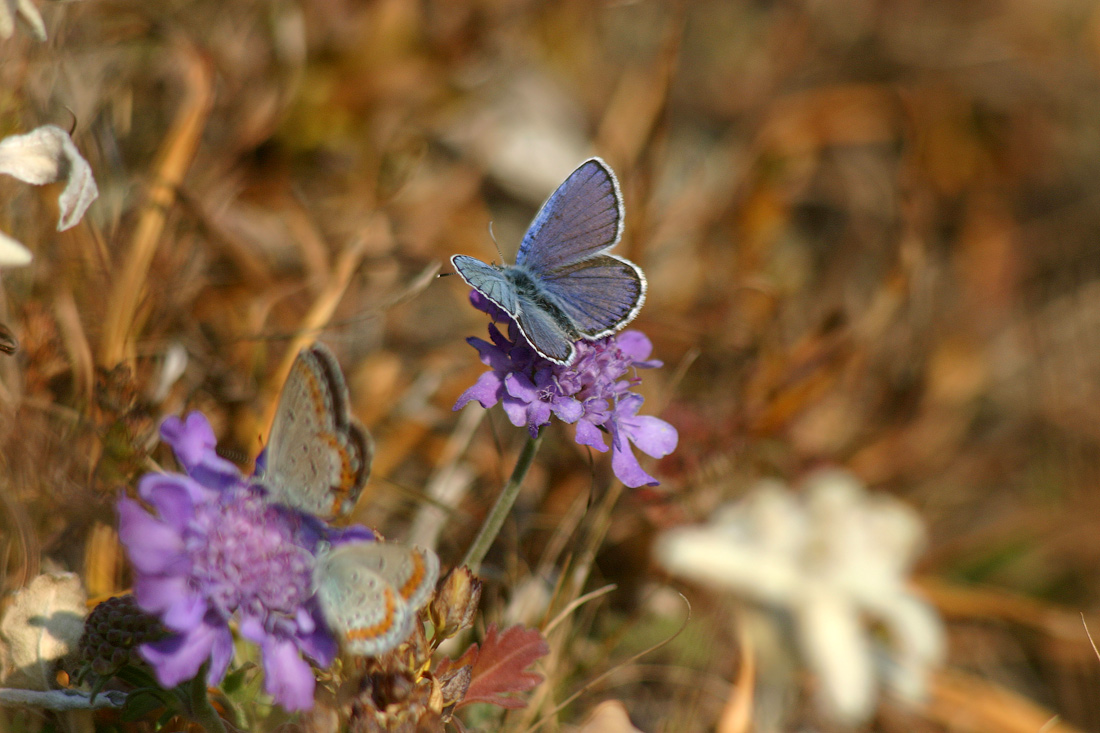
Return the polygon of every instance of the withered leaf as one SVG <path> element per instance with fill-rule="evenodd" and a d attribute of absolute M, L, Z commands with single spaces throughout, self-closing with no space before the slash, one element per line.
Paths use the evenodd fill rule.
<path fill-rule="evenodd" d="M 474 643 L 458 660 L 443 660 L 436 674 L 442 679 L 450 669 L 471 665 L 471 679 L 464 698 L 455 707 L 459 707 L 476 702 L 484 702 L 507 708 L 520 708 L 526 706 L 526 702 L 510 695 L 532 689 L 544 680 L 541 674 L 524 670 L 539 658 L 549 653 L 549 646 L 538 630 L 514 626 L 498 634 L 497 626 L 493 623 L 488 629 L 486 636 L 480 647 Z"/>

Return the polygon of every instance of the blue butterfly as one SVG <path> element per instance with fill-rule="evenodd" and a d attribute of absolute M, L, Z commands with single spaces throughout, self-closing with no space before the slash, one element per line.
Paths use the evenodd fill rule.
<path fill-rule="evenodd" d="M 619 185 L 611 169 L 600 158 L 591 158 L 580 165 L 551 195 L 532 222 L 520 246 L 515 265 L 493 265 L 465 255 L 452 255 L 451 263 L 467 283 L 511 316 L 526 339 L 540 355 L 558 364 L 569 365 L 575 356 L 575 340 L 595 340 L 614 333 L 635 318 L 645 301 L 647 282 L 642 270 L 628 259 L 605 253 L 617 244 L 622 236 L 624 211 Z"/>

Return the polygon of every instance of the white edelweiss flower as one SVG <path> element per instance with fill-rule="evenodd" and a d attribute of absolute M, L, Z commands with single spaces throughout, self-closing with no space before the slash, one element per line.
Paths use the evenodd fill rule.
<path fill-rule="evenodd" d="M 760 603 L 786 606 L 790 597 L 797 593 L 802 573 L 795 560 L 793 548 L 804 531 L 804 520 L 793 497 L 780 482 L 761 482 L 757 489 L 743 501 L 720 508 L 709 525 L 701 527 L 681 527 L 666 532 L 658 541 L 656 549 L 657 558 L 667 570 L 684 578 L 751 597 Z"/>
<path fill-rule="evenodd" d="M 841 594 L 834 593 L 823 584 L 812 586 L 804 596 L 803 602 L 790 609 L 795 617 L 798 644 L 806 663 L 816 675 L 818 683 L 818 704 L 831 717 L 843 721 L 858 722 L 865 718 L 873 708 L 877 689 L 874 666 L 870 662 L 873 652 L 873 648 L 861 624 L 857 606 Z"/>
<path fill-rule="evenodd" d="M 67 132 L 53 125 L 44 125 L 26 134 L 10 136 L 0 141 L 0 174 L 7 174 L 27 183 L 41 185 L 67 180 L 67 184 L 59 197 L 59 214 L 58 231 L 63 231 L 75 226 L 99 194 L 90 166 L 77 150 Z M 23 244 L 0 232 L 0 266 L 20 266 L 30 263 L 31 254 Z M 0 7 L 5 7 L 6 0 L 0 0 Z M 2 32 L 2 18 L 0 18 L 0 32 Z"/>
<path fill-rule="evenodd" d="M 905 701 L 921 701 L 926 691 L 927 674 L 946 655 L 943 624 L 933 609 L 909 590 L 907 577 L 925 536 L 919 515 L 898 500 L 884 495 L 869 495 L 854 476 L 834 469 L 810 476 L 797 496 L 776 481 L 761 482 L 744 500 L 720 509 L 707 526 L 678 528 L 665 533 L 655 547 L 657 559 L 667 570 L 682 577 L 727 590 L 777 614 L 776 623 L 793 623 L 802 660 L 817 675 L 820 707 L 841 722 L 857 724 L 872 714 L 878 690 L 885 685 Z M 885 638 L 868 628 L 868 620 L 885 631 Z"/>
<path fill-rule="evenodd" d="M 11 38 L 14 33 L 16 16 L 20 17 L 29 27 L 31 32 L 38 41 L 45 41 L 47 36 L 43 20 L 34 4 L 29 0 L 0 0 L 0 38 L 5 39 Z"/>

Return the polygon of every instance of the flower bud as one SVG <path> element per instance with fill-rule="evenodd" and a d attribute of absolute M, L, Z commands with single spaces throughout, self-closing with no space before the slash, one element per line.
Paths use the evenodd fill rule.
<path fill-rule="evenodd" d="M 132 594 L 111 598 L 97 605 L 86 618 L 80 642 L 81 660 L 87 670 L 102 678 L 110 678 L 124 666 L 144 663 L 136 651 L 140 645 L 161 638 L 165 632 L 157 619 L 140 610 Z"/>
<path fill-rule="evenodd" d="M 471 572 L 467 566 L 461 566 L 451 571 L 444 580 L 429 608 L 431 619 L 436 628 L 436 639 L 443 639 L 452 637 L 462 630 L 472 625 L 479 604 L 482 588 L 482 581 Z"/>

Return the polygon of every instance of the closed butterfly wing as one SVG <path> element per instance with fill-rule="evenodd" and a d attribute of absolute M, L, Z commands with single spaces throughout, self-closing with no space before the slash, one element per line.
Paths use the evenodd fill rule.
<path fill-rule="evenodd" d="M 573 264 L 602 252 L 616 245 L 621 237 L 623 226 L 623 208 L 618 183 L 609 167 L 600 158 L 592 158 L 581 164 L 558 188 L 545 203 L 530 226 L 520 246 L 517 256 L 517 264 L 539 274 L 547 274 L 561 267 Z"/>
<path fill-rule="evenodd" d="M 407 602 L 402 599 L 395 588 L 376 572 L 366 566 L 352 546 L 341 546 L 320 561 L 315 573 L 315 591 L 327 624 L 341 641 L 343 647 L 353 654 L 365 656 L 376 656 L 394 648 L 410 635 L 414 618 Z"/>
<path fill-rule="evenodd" d="M 516 319 L 518 326 L 527 340 L 538 353 L 549 360 L 562 364 L 571 363 L 575 353 L 574 342 L 580 337 L 576 328 L 560 308 L 547 298 L 540 297 L 538 302 L 521 294 L 517 296 L 519 310 Z"/>
<path fill-rule="evenodd" d="M 430 598 L 438 577 L 439 563 L 435 554 L 427 550 L 377 542 L 360 542 L 340 545 L 320 557 L 314 572 L 314 587 L 326 621 L 348 651 L 361 656 L 377 656 L 395 648 L 411 634 L 419 610 Z"/>
<path fill-rule="evenodd" d="M 369 545 L 362 554 L 362 562 L 383 577 L 397 590 L 399 595 L 414 611 L 418 611 L 430 598 L 439 575 L 439 560 L 435 553 L 423 548 L 389 543 L 373 542 L 371 543 L 354 543 L 362 546 Z"/>
<path fill-rule="evenodd" d="M 633 263 L 613 255 L 598 255 L 589 259 L 558 268 L 540 278 L 541 287 L 545 297 L 556 305 L 573 323 L 582 336 L 591 339 L 601 338 L 615 332 L 635 317 L 644 303 L 647 284 L 641 269 Z"/>
<path fill-rule="evenodd" d="M 518 306 L 514 287 L 508 279 L 501 268 L 485 263 L 475 258 L 463 255 L 454 255 L 451 259 L 452 264 L 460 275 L 467 283 L 509 314 L 514 316 Z"/>
<path fill-rule="evenodd" d="M 351 510 L 369 475 L 373 450 L 369 436 L 363 428 L 349 416 L 347 388 L 335 358 L 322 344 L 317 344 L 299 353 L 284 385 L 266 449 L 266 464 L 260 479 L 274 501 L 325 519 L 329 519 Z"/>

